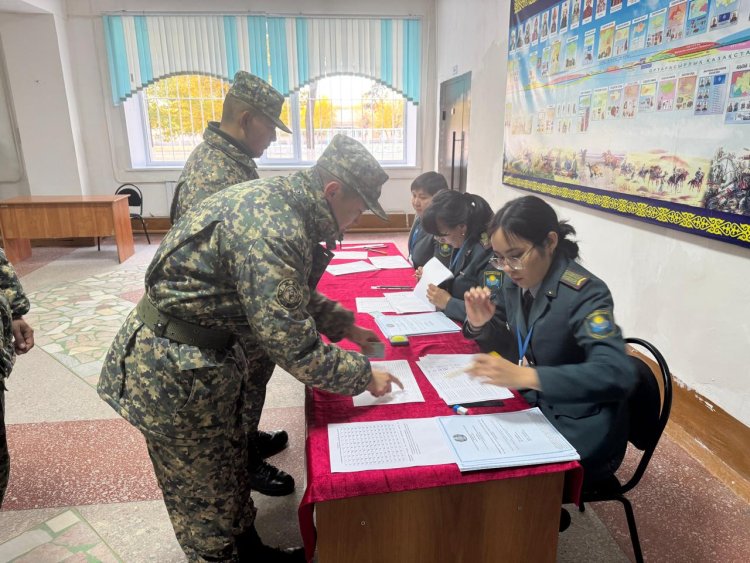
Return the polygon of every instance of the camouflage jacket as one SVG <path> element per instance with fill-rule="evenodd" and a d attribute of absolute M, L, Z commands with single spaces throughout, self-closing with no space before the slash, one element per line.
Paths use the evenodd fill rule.
<path fill-rule="evenodd" d="M 229 186 L 259 178 L 255 161 L 235 140 L 219 129 L 219 122 L 210 122 L 203 135 L 204 141 L 193 150 L 188 159 L 177 184 L 170 212 L 170 218 L 173 224 L 187 211 L 211 195 Z"/>
<path fill-rule="evenodd" d="M 15 354 L 12 333 L 12 320 L 21 317 L 29 311 L 30 305 L 14 269 L 7 259 L 4 251 L 0 248 L 0 320 L 2 324 L 2 329 L 0 337 L 0 381 L 8 377 L 12 368 Z"/>
<path fill-rule="evenodd" d="M 251 363 L 267 357 L 307 385 L 337 393 L 354 395 L 363 391 L 371 379 L 371 368 L 365 356 L 323 342 L 321 333 L 337 342 L 354 323 L 353 314 L 314 290 L 331 256 L 318 242 L 334 238 L 338 227 L 323 194 L 322 184 L 315 169 L 232 186 L 200 203 L 169 230 L 146 273 L 146 291 L 151 301 L 163 312 L 192 323 L 229 330 L 239 339 Z M 234 359 L 218 351 L 155 338 L 132 313 L 114 340 L 104 364 L 98 393 L 123 416 L 144 430 L 174 439 L 205 437 L 220 431 L 221 417 L 230 418 L 233 406 L 226 407 L 227 415 L 216 415 L 218 401 L 206 400 L 196 408 L 191 424 L 181 422 L 178 429 L 170 426 L 155 401 L 176 402 L 163 389 L 170 384 L 163 379 L 176 382 L 189 376 L 186 370 L 222 367 Z M 237 370 L 220 369 L 207 385 L 221 389 L 226 403 L 233 392 Z M 193 396 L 201 390 L 194 387 L 183 394 Z"/>

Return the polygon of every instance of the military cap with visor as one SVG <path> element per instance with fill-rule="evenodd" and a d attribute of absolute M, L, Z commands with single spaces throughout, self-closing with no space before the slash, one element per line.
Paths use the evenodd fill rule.
<path fill-rule="evenodd" d="M 279 119 L 284 101 L 284 96 L 268 83 L 260 78 L 245 71 L 239 71 L 235 74 L 233 83 L 227 94 L 232 96 L 246 103 L 272 121 L 276 127 L 288 133 L 292 131 Z"/>
<path fill-rule="evenodd" d="M 383 220 L 388 220 L 387 215 L 378 201 L 381 194 L 382 185 L 387 181 L 389 177 L 372 154 L 359 142 L 345 135 L 337 134 L 330 142 L 315 165 L 324 170 L 358 193 L 365 203 L 370 211 Z"/>

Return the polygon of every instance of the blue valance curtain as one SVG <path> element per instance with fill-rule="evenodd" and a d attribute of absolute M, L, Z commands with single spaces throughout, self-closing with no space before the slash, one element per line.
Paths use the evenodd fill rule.
<path fill-rule="evenodd" d="M 265 79 L 286 96 L 314 80 L 338 74 L 362 75 L 386 84 L 414 103 L 419 103 L 421 62 L 421 22 L 417 19 L 383 18 L 325 18 L 217 15 L 213 16 L 191 16 L 163 15 L 146 16 L 104 15 L 103 23 L 113 102 L 117 105 L 145 86 L 162 78 L 179 74 L 207 74 L 231 81 L 237 70 L 245 70 Z"/>

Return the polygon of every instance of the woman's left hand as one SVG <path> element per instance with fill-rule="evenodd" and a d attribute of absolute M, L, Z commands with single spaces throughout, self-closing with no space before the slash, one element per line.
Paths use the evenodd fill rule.
<path fill-rule="evenodd" d="M 513 389 L 523 388 L 541 390 L 538 375 L 534 368 L 515 364 L 498 355 L 492 354 L 478 354 L 473 357 L 473 362 L 466 373 L 474 377 L 479 377 L 492 384 Z"/>
<path fill-rule="evenodd" d="M 447 306 L 451 298 L 451 294 L 444 290 L 438 287 L 433 284 L 429 284 L 427 290 L 427 298 L 436 308 L 440 310 L 444 310 Z"/>

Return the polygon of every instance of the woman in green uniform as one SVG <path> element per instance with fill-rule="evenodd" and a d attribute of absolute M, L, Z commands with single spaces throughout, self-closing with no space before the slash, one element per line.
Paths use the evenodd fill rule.
<path fill-rule="evenodd" d="M 520 390 L 532 406 L 537 406 L 580 453 L 587 486 L 607 476 L 619 467 L 625 453 L 628 431 L 627 400 L 637 381 L 636 372 L 626 353 L 620 329 L 615 323 L 612 296 L 606 284 L 576 262 L 579 245 L 568 237 L 575 234 L 573 227 L 558 219 L 553 209 L 543 200 L 533 195 L 509 201 L 495 214 L 488 227 L 494 253 L 492 264 L 506 273 L 501 288 L 493 300 L 487 288 L 477 287 L 465 292 L 467 318 L 463 333 L 470 338 L 495 336 L 498 349 L 507 349 L 508 337 L 514 341 L 518 353 L 509 359 L 486 354 L 476 355 L 469 373 L 498 385 Z"/>

